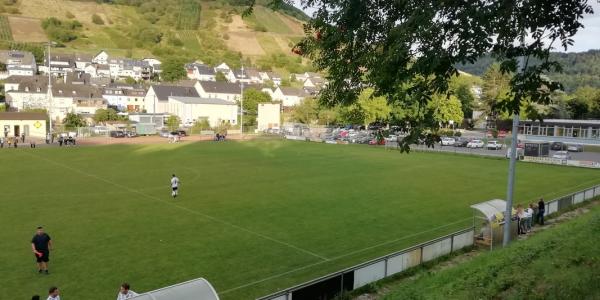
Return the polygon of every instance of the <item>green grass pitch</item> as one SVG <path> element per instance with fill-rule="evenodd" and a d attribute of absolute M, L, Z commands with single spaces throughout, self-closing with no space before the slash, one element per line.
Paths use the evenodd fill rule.
<path fill-rule="evenodd" d="M 142 292 L 199 277 L 208 278 L 223 299 L 251 299 L 471 225 L 469 204 L 505 196 L 508 161 L 504 160 L 429 153 L 402 154 L 362 145 L 334 145 L 274 140 L 258 140 L 249 142 L 101 146 L 97 147 L 18 149 L 0 149 L 1 190 L 0 205 L 0 293 L 2 299 L 26 299 L 35 293 L 42 294 L 52 285 L 60 286 L 65 299 L 112 299 L 122 281 L 129 282 L 135 291 Z M 553 198 L 600 182 L 599 171 L 532 164 L 517 164 L 516 200 L 524 204 L 540 197 Z M 50 276 L 37 274 L 29 242 L 37 225 L 43 225 L 54 240 L 55 248 L 51 255 Z M 169 180 L 173 172 L 181 179 L 180 199 L 170 198 Z"/>

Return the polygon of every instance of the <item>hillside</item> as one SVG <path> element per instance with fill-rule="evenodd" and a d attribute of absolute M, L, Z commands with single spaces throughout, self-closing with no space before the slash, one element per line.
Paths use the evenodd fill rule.
<path fill-rule="evenodd" d="M 586 52 L 574 53 L 551 53 L 551 59 L 560 62 L 563 68 L 563 73 L 550 73 L 549 76 L 554 80 L 561 82 L 564 86 L 567 92 L 571 92 L 582 86 L 590 86 L 600 88 L 600 50 L 590 50 Z M 491 57 L 487 56 L 480 59 L 474 64 L 456 66 L 461 70 L 468 73 L 481 76 L 494 61 Z"/>
<path fill-rule="evenodd" d="M 201 0 L 153 0 L 149 1 L 129 0 L 78 1 L 64 0 L 11 0 L 0 3 L 0 47 L 29 50 L 51 40 L 59 43 L 58 52 L 96 53 L 101 49 L 107 50 L 111 55 L 140 58 L 150 56 L 161 58 L 177 56 L 191 61 L 200 60 L 211 65 L 224 61 L 237 68 L 242 62 L 257 64 L 264 69 L 279 69 L 289 72 L 299 72 L 310 69 L 306 61 L 292 54 L 290 49 L 303 35 L 303 21 L 308 17 L 292 6 L 285 6 L 275 11 L 259 4 L 250 17 L 242 18 L 244 7 L 239 5 L 244 1 L 234 0 L 205 1 Z"/>
<path fill-rule="evenodd" d="M 384 299 L 586 299 L 598 299 L 600 295 L 600 287 L 597 283 L 600 275 L 600 255 L 597 246 L 600 241 L 600 206 L 593 205 L 591 211 L 568 222 L 543 231 L 524 241 L 516 242 L 508 248 L 481 255 L 466 263 L 434 273 L 430 272 L 415 280 L 408 280 L 394 287 L 392 292 Z"/>

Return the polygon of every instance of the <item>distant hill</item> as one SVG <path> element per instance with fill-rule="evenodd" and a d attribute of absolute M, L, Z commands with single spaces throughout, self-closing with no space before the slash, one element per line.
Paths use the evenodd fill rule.
<path fill-rule="evenodd" d="M 303 37 L 303 22 L 309 19 L 302 11 L 290 5 L 284 5 L 274 10 L 265 6 L 269 1 L 259 0 L 252 15 L 246 18 L 241 18 L 246 0 L 73 0 L 12 0 L 0 2 L 0 48 L 9 48 L 30 50 L 41 45 L 48 40 L 59 42 L 58 52 L 80 52 L 92 54 L 105 49 L 112 55 L 139 58 L 151 56 L 161 58 L 177 56 L 191 60 L 201 60 L 209 64 L 216 64 L 223 61 L 237 68 L 243 61 L 247 64 L 254 64 L 264 69 L 274 69 L 283 73 L 309 71 L 311 67 L 306 60 L 291 53 L 291 47 Z"/>
<path fill-rule="evenodd" d="M 590 50 L 586 52 L 570 53 L 563 53 L 557 52 L 551 54 L 551 59 L 560 62 L 563 67 L 563 73 L 550 73 L 549 76 L 554 80 L 561 82 L 564 86 L 566 91 L 571 92 L 579 87 L 586 86 L 590 86 L 600 88 L 600 50 Z M 494 61 L 490 56 L 480 58 L 476 63 L 467 65 L 458 65 L 457 67 L 462 71 L 475 75 L 481 76 Z"/>

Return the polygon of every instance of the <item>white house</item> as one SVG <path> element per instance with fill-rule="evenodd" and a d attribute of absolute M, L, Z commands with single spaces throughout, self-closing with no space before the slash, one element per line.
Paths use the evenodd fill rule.
<path fill-rule="evenodd" d="M 290 87 L 282 87 L 280 86 L 275 89 L 272 96 L 273 100 L 282 101 L 283 107 L 291 107 L 300 104 L 300 102 L 308 96 L 305 92 L 301 89 Z"/>
<path fill-rule="evenodd" d="M 197 63 L 195 63 L 186 65 L 187 76 L 189 79 L 193 79 L 203 81 L 216 81 L 216 73 L 213 68 L 206 65 Z"/>
<path fill-rule="evenodd" d="M 74 56 L 74 60 L 75 66 L 77 70 L 84 70 L 84 68 L 88 65 L 92 63 L 92 56 L 87 54 L 76 53 Z"/>
<path fill-rule="evenodd" d="M 241 97 L 241 88 L 239 84 L 227 82 L 198 81 L 197 81 L 194 86 L 199 96 L 203 98 L 215 98 L 222 99 L 227 101 L 234 102 L 239 101 Z"/>
<path fill-rule="evenodd" d="M 281 105 L 278 103 L 258 103 L 257 130 L 260 131 L 264 131 L 268 129 L 280 128 L 281 118 Z"/>
<path fill-rule="evenodd" d="M 102 100 L 100 91 L 95 87 L 88 85 L 59 82 L 53 83 L 52 88 L 52 101 L 48 96 L 48 83 L 44 76 L 36 76 L 27 78 L 21 78 L 18 84 L 11 83 L 10 90 L 6 92 L 6 102 L 12 107 L 18 110 L 37 109 L 46 109 L 52 118 L 60 120 L 66 117 L 66 113 L 75 111 L 79 100 L 84 101 L 82 106 L 89 106 L 87 100 Z"/>
<path fill-rule="evenodd" d="M 209 123 L 211 127 L 215 127 L 221 124 L 228 123 L 233 125 L 237 124 L 238 105 L 232 102 L 216 98 L 184 97 L 170 96 L 168 99 L 168 113 L 178 116 L 184 124 L 191 124 L 199 120 L 206 119 Z"/>
<path fill-rule="evenodd" d="M 146 111 L 149 113 L 168 113 L 168 101 L 169 97 L 173 96 L 184 97 L 199 97 L 197 90 L 193 87 L 180 86 L 162 85 L 152 85 L 147 91 L 143 101 L 144 101 Z"/>
<path fill-rule="evenodd" d="M 276 86 L 280 86 L 282 82 L 282 77 L 278 74 L 274 72 L 259 72 L 259 76 L 261 77 L 262 82 L 267 81 L 272 81 Z"/>
<path fill-rule="evenodd" d="M 58 77 L 63 76 L 70 72 L 73 72 L 76 68 L 76 66 L 73 55 L 64 55 L 60 54 L 58 55 L 51 55 L 49 59 L 47 55 L 45 56 L 44 64 L 39 66 L 39 71 L 46 74 L 50 73 Z M 50 61 L 50 72 L 48 69 L 48 58 Z"/>
<path fill-rule="evenodd" d="M 4 79 L 8 77 L 13 75 L 32 76 L 37 73 L 37 66 L 35 58 L 31 52 L 18 51 L 10 50 L 0 50 L 0 63 L 6 65 L 6 72 L 2 72 L 5 74 L 0 74 L 0 79 Z"/>
<path fill-rule="evenodd" d="M 92 58 L 92 62 L 98 64 L 108 64 L 109 55 L 108 54 L 106 51 L 103 50 L 98 53 Z"/>

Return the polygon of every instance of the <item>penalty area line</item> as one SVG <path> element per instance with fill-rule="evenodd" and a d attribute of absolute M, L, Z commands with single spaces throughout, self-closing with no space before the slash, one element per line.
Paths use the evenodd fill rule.
<path fill-rule="evenodd" d="M 142 192 L 101 177 L 69 166 L 38 155 L 25 152 L 29 155 L 46 161 L 64 168 L 81 174 L 101 181 L 139 195 L 154 201 L 170 205 L 177 208 L 213 221 L 239 230 L 250 234 L 296 250 L 319 259 L 323 262 L 328 261 L 329 259 L 321 255 L 294 245 L 268 236 L 243 227 L 200 212 L 177 204 Z"/>

